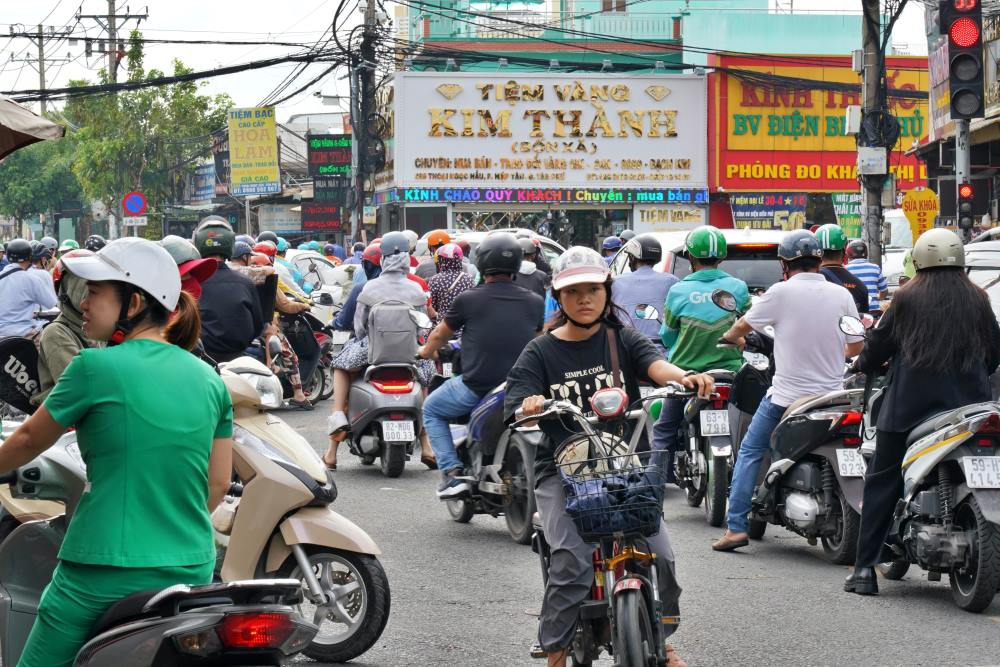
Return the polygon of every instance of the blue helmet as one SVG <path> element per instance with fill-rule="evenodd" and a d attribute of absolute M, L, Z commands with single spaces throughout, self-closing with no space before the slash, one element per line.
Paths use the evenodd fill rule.
<path fill-rule="evenodd" d="M 622 240 L 617 236 L 610 236 L 605 238 L 602 244 L 602 250 L 617 250 L 621 248 L 622 244 Z"/>
<path fill-rule="evenodd" d="M 234 245 L 232 256 L 233 259 L 239 259 L 253 254 L 253 250 L 250 244 L 242 241 L 237 241 Z"/>
<path fill-rule="evenodd" d="M 277 250 L 280 254 L 286 252 L 289 248 L 290 244 L 286 239 L 282 237 L 278 237 L 276 244 Z"/>

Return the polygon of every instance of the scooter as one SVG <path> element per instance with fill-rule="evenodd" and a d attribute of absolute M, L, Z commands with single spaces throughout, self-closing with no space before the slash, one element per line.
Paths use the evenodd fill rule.
<path fill-rule="evenodd" d="M 940 581 L 942 574 L 948 573 L 953 602 L 963 610 L 978 613 L 989 607 L 1000 586 L 1000 419 L 1000 402 L 987 402 L 966 406 L 932 416 L 911 430 L 902 466 L 903 497 L 897 504 L 887 542 L 894 556 L 893 560 L 878 565 L 879 572 L 887 580 L 900 580 L 914 563 L 928 572 L 928 581 Z M 876 378 L 868 376 L 868 387 L 871 425 L 877 420 L 880 391 Z M 841 322 L 841 329 L 852 335 L 864 335 L 864 326 L 858 319 L 844 317 Z M 866 435 L 874 439 L 874 427 Z"/>
<path fill-rule="evenodd" d="M 331 474 L 307 441 L 279 418 L 264 411 L 259 394 L 243 378 L 223 370 L 222 377 L 232 397 L 234 413 L 233 463 L 239 484 L 212 517 L 220 547 L 221 577 L 224 582 L 254 577 L 280 576 L 300 580 L 305 600 L 298 610 L 319 627 L 319 633 L 302 652 L 321 662 L 346 662 L 364 653 L 378 640 L 387 623 L 390 607 L 390 593 L 388 579 L 377 557 L 382 554 L 377 545 L 362 529 L 329 508 L 338 494 Z"/>
<path fill-rule="evenodd" d="M 382 474 L 390 479 L 402 475 L 405 464 L 419 447 L 418 436 L 422 430 L 423 389 L 418 381 L 415 360 L 370 365 L 352 381 L 349 396 L 349 433 L 347 441 L 350 452 L 359 457 L 362 464 L 371 466 L 378 457 Z M 429 331 L 433 325 L 425 313 L 411 309 L 410 316 L 419 331 Z"/>
<path fill-rule="evenodd" d="M 196 665 L 211 664 L 276 665 L 305 648 L 317 632 L 316 626 L 302 620 L 293 607 L 302 600 L 301 585 L 297 579 L 274 579 L 193 586 L 181 585 L 137 593 L 118 601 L 96 623 L 89 639 L 77 656 L 76 665 Z M 39 600 L 54 571 L 60 546 L 88 481 L 73 434 L 67 434 L 43 454 L 16 471 L 0 477 L 0 483 L 10 485 L 10 493 L 16 499 L 54 501 L 65 506 L 65 513 L 19 525 L 0 544 L 0 654 L 4 665 L 16 665 L 38 612 Z"/>

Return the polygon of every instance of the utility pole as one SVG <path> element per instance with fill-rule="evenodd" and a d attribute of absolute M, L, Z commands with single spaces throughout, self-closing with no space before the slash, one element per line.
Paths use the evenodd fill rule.
<path fill-rule="evenodd" d="M 139 22 L 148 18 L 148 9 L 141 14 L 132 14 L 126 6 L 126 14 L 117 14 L 115 6 L 115 0 L 107 0 L 107 15 L 84 15 L 78 10 L 75 18 L 79 21 L 85 19 L 94 20 L 107 34 L 108 77 L 110 83 L 117 83 L 118 79 L 117 72 L 118 67 L 124 55 L 124 48 L 117 38 L 118 29 L 127 21 L 132 20 Z"/>
<path fill-rule="evenodd" d="M 352 114 L 352 166 L 354 166 L 355 190 L 357 195 L 353 217 L 359 229 L 361 241 L 367 243 L 367 231 L 364 227 L 364 208 L 366 204 L 367 192 L 364 184 L 368 175 L 366 160 L 370 138 L 370 129 L 367 125 L 367 121 L 373 111 L 375 83 L 376 57 L 375 45 L 376 35 L 376 0 L 367 0 L 364 7 L 364 21 L 360 54 L 361 63 L 356 66 L 352 76 L 351 106 Z"/>
<path fill-rule="evenodd" d="M 45 51 L 45 41 L 52 39 L 62 39 L 69 34 L 69 30 L 56 31 L 50 27 L 48 34 L 45 33 L 43 24 L 39 24 L 35 33 L 24 32 L 16 32 L 12 29 L 10 33 L 10 37 L 26 37 L 35 41 L 37 49 L 37 60 L 25 57 L 25 58 L 16 59 L 11 56 L 11 61 L 18 62 L 24 62 L 36 69 L 39 76 L 39 90 L 44 92 L 47 88 L 46 73 L 46 64 L 66 63 L 72 60 L 69 56 L 65 58 L 46 58 Z M 40 110 L 43 115 L 47 110 L 46 101 L 43 97 L 40 101 Z"/>
<path fill-rule="evenodd" d="M 862 0 L 863 8 L 862 34 L 863 40 L 863 112 L 864 118 L 877 113 L 881 108 L 882 64 L 883 60 L 880 42 L 880 34 L 881 18 L 878 0 Z M 862 196 L 863 240 L 867 243 L 870 261 L 881 266 L 881 252 L 883 217 L 881 201 L 883 176 L 875 175 L 861 175 L 863 187 Z"/>

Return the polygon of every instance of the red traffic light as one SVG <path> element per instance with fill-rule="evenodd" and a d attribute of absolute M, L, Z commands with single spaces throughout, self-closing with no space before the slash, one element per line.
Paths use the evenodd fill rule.
<path fill-rule="evenodd" d="M 980 38 L 980 28 L 977 22 L 968 17 L 962 17 L 953 22 L 949 29 L 949 36 L 952 44 L 960 48 L 968 48 L 976 44 Z"/>
<path fill-rule="evenodd" d="M 975 10 L 979 4 L 979 0 L 952 0 L 952 6 L 954 10 L 966 12 Z"/>
<path fill-rule="evenodd" d="M 974 191 L 973 187 L 969 183 L 964 183 L 959 186 L 958 194 L 960 198 L 964 199 L 968 199 L 973 197 Z"/>

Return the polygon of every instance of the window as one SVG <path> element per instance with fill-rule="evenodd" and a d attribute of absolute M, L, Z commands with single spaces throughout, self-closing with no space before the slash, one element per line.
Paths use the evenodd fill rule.
<path fill-rule="evenodd" d="M 602 0 L 602 12 L 626 12 L 626 0 Z"/>

